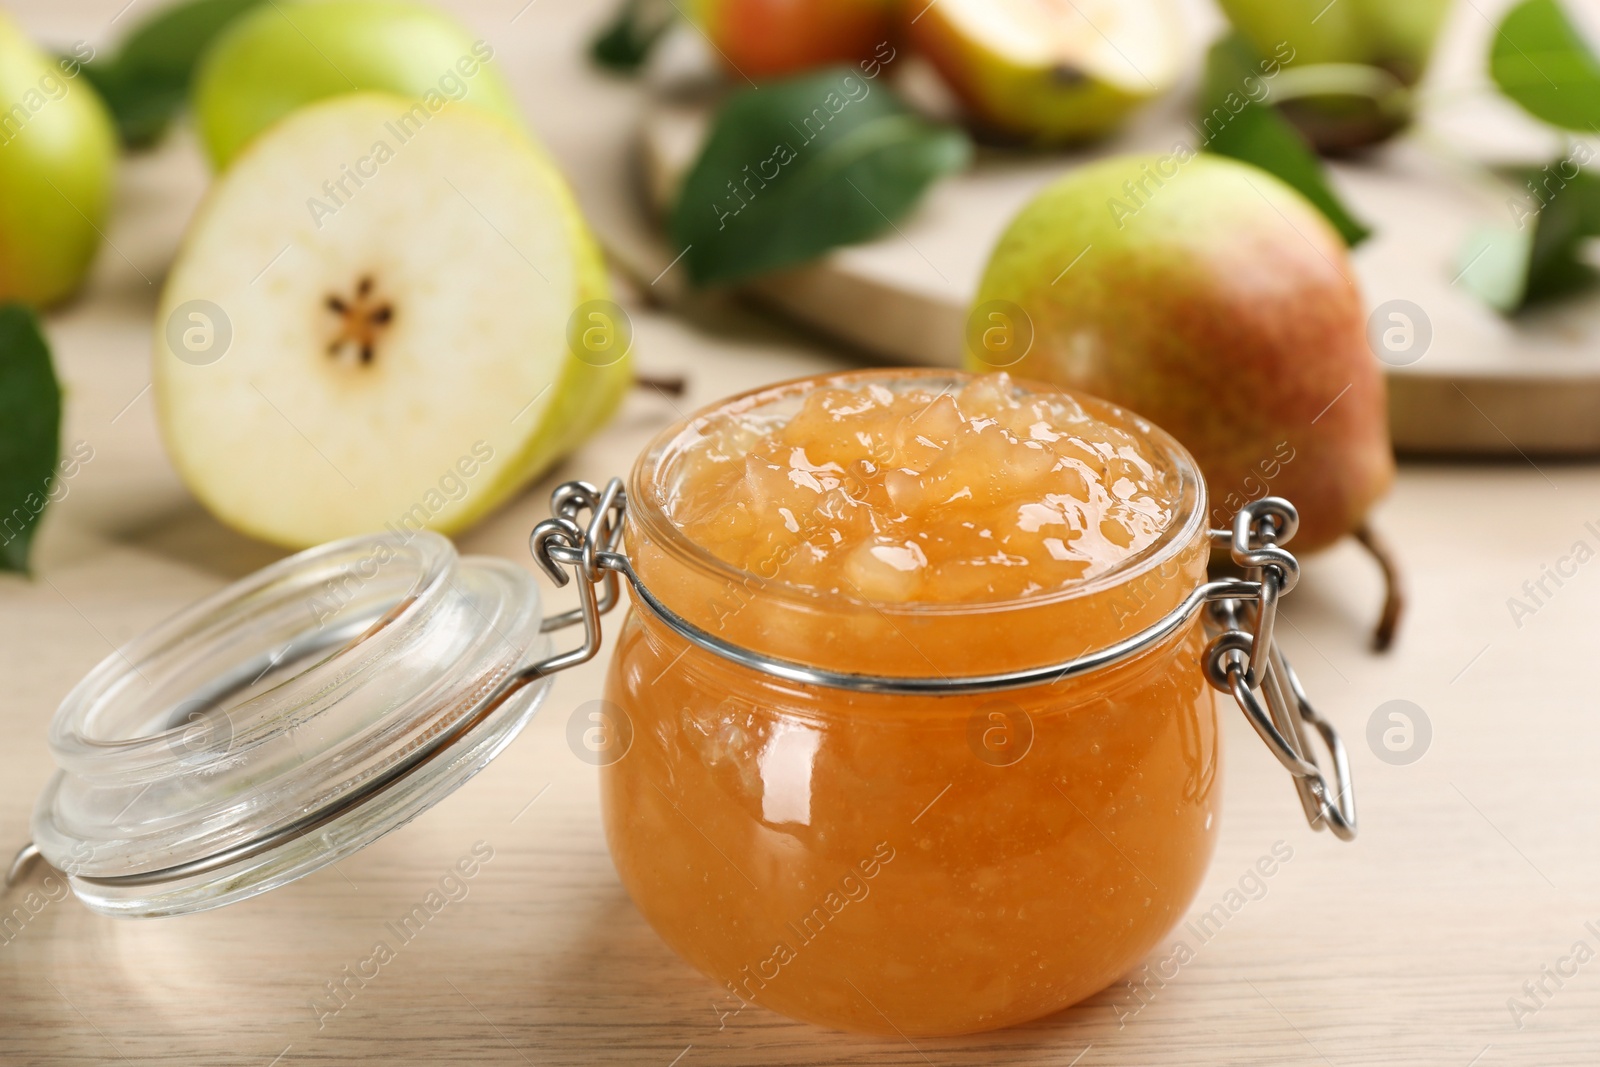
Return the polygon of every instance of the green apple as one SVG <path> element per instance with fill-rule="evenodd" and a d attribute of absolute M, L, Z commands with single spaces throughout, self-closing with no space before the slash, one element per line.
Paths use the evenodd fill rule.
<path fill-rule="evenodd" d="M 1290 498 L 1302 516 L 1295 547 L 1313 551 L 1357 529 L 1394 478 L 1384 382 L 1366 338 L 1366 315 L 1343 240 L 1317 209 L 1288 185 L 1249 164 L 1186 150 L 1166 157 L 1114 157 L 1076 170 L 1040 194 L 1009 226 L 988 261 L 974 308 L 979 326 L 1031 327 L 1031 344 L 1018 359 L 1013 346 L 971 348 L 967 361 L 974 370 L 1005 364 L 1015 373 L 1080 389 L 1128 407 L 1170 431 L 1196 458 L 1210 487 L 1213 526 L 1226 525 L 1241 504 L 1269 493 Z"/>
<path fill-rule="evenodd" d="M 71 294 L 82 283 L 99 245 L 111 197 L 117 148 L 115 131 L 105 106 L 81 72 L 76 59 L 57 60 L 41 52 L 4 13 L 0 11 L 0 303 L 11 299 L 44 306 Z"/>
<path fill-rule="evenodd" d="M 1287 69 L 1273 84 L 1274 98 L 1320 150 L 1331 153 L 1356 149 L 1388 137 L 1409 122 L 1413 106 L 1409 90 L 1421 80 L 1452 0 L 1275 0 L 1219 0 L 1235 28 L 1263 55 L 1281 60 Z"/>
<path fill-rule="evenodd" d="M 607 419 L 630 380 L 627 318 L 608 300 L 601 256 L 563 179 L 521 130 L 482 109 L 447 104 L 409 135 L 401 121 L 416 101 L 390 94 L 346 94 L 302 108 L 257 139 L 216 182 L 192 224 L 166 283 L 158 313 L 153 377 L 160 424 L 174 465 L 197 497 L 225 523 L 260 538 L 294 548 L 379 528 L 460 530 L 515 493 Z"/>
<path fill-rule="evenodd" d="M 275 2 L 258 7 L 232 24 L 208 49 L 195 76 L 192 99 L 199 132 L 214 165 L 222 170 L 252 138 L 287 114 L 308 103 L 334 95 L 367 90 L 392 92 L 430 104 L 463 100 L 520 122 L 510 90 L 492 62 L 493 48 L 445 14 L 430 7 L 401 0 L 325 0 L 321 2 Z"/>
<path fill-rule="evenodd" d="M 1173 86 L 1181 66 L 1176 14 L 1168 0 L 940 0 L 932 4 L 910 4 L 907 10 L 917 13 L 907 24 L 908 36 L 965 104 L 978 124 L 1007 138 L 1042 144 L 1078 141 L 1103 135 L 1115 128 L 1130 111 Z"/>

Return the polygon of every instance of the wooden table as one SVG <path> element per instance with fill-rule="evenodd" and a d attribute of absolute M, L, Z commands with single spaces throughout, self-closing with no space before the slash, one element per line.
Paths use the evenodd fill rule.
<path fill-rule="evenodd" d="M 909 1042 L 842 1035 L 737 1006 L 660 944 L 621 890 L 602 842 L 595 773 L 563 741 L 568 715 L 599 692 L 601 663 L 566 674 L 525 735 L 478 779 L 414 823 L 343 863 L 266 896 L 203 916 L 143 922 L 96 918 L 69 899 L 50 899 L 40 871 L 2 901 L 26 918 L 0 934 L 0 1063 L 308 1064 L 312 1063 L 677 1064 L 1333 1064 L 1594 1064 L 1600 1052 L 1600 851 L 1595 848 L 1600 720 L 1594 713 L 1600 563 L 1582 566 L 1518 625 L 1507 605 L 1579 541 L 1600 548 L 1600 468 L 1517 461 L 1491 467 L 1407 465 L 1378 519 L 1406 561 L 1413 605 L 1397 652 L 1377 659 L 1363 648 L 1379 589 L 1366 559 L 1347 546 L 1310 560 L 1280 632 L 1307 683 L 1350 742 L 1362 805 L 1361 840 L 1348 846 L 1306 829 L 1288 779 L 1230 709 L 1225 829 L 1194 913 L 1212 910 L 1280 840 L 1294 855 L 1204 943 L 1180 928 L 1195 957 L 1138 996 L 1125 984 L 1033 1026 L 965 1039 Z M 52 769 L 44 738 L 53 706 L 87 668 L 158 619 L 280 554 L 220 527 L 183 490 L 161 452 L 146 384 L 155 289 L 206 174 L 184 138 L 124 168 L 116 218 L 87 297 L 48 320 L 61 372 L 70 388 L 66 440 L 90 442 L 95 454 L 45 520 L 34 579 L 0 578 L 0 660 L 7 742 L 0 746 L 0 844 L 23 843 L 33 797 Z M 493 0 L 462 11 L 496 46 L 538 127 L 574 175 L 587 208 L 610 241 L 637 225 L 623 161 L 636 101 L 628 88 L 583 71 L 576 44 L 604 12 L 592 6 L 522 1 Z M 705 301 L 670 319 L 634 305 L 643 367 L 693 376 L 685 409 L 746 385 L 843 364 L 843 360 L 733 307 Z M 494 850 L 476 879 L 335 1015 L 311 1005 L 480 840 Z M 640 392 L 608 430 L 550 478 L 622 472 L 645 438 L 675 415 L 673 402 Z M 120 0 L 33 0 L 19 17 L 53 42 L 108 39 Z M 1390 700 L 1411 701 L 1431 721 L 1432 744 L 1409 766 L 1380 761 L 1366 739 L 1369 718 Z M 465 536 L 463 548 L 525 560 L 524 536 L 546 508 L 546 483 Z"/>

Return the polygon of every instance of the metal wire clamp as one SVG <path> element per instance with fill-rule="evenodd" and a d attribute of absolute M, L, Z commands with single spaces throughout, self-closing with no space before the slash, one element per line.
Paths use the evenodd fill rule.
<path fill-rule="evenodd" d="M 1133 659 L 1187 627 L 1204 608 L 1210 640 L 1201 663 L 1211 686 L 1231 694 L 1258 735 L 1293 777 L 1309 823 L 1347 841 L 1355 837 L 1357 820 L 1347 753 L 1334 726 L 1315 710 L 1273 635 L 1278 602 L 1298 581 L 1299 564 L 1283 546 L 1299 526 L 1297 512 L 1287 500 L 1269 496 L 1241 507 L 1230 530 L 1211 530 L 1212 545 L 1227 549 L 1245 577 L 1211 580 L 1198 587 L 1164 618 L 1123 640 L 1063 663 L 993 674 L 953 677 L 879 676 L 833 671 L 751 650 L 702 629 L 661 602 L 639 578 L 619 544 L 627 505 L 622 480 L 614 477 L 603 490 L 584 482 L 567 482 L 552 493 L 552 517 L 537 525 L 529 542 L 538 565 L 560 586 L 579 576 L 580 607 L 545 620 L 546 631 L 584 622 L 584 644 L 527 669 L 538 677 L 593 658 L 601 643 L 600 617 L 618 603 L 618 575 L 629 581 L 637 603 L 673 632 L 699 648 L 735 663 L 791 682 L 862 692 L 932 697 L 1003 691 L 1059 682 Z M 1306 725 L 1317 731 L 1332 763 L 1333 781 L 1324 774 L 1307 739 Z"/>

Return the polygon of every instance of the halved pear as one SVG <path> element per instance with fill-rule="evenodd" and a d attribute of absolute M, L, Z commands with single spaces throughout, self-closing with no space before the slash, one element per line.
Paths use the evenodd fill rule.
<path fill-rule="evenodd" d="M 1180 69 L 1178 14 L 1169 0 L 938 0 L 926 6 L 911 4 L 919 12 L 909 24 L 910 37 L 981 124 L 1006 137 L 1043 145 L 1079 141 L 1107 134 L 1134 108 L 1173 87 Z"/>
<path fill-rule="evenodd" d="M 196 496 L 223 521 L 254 536 L 295 548 L 382 527 L 459 530 L 514 493 L 606 419 L 629 381 L 628 329 L 607 297 L 601 258 L 568 188 L 547 157 L 518 130 L 482 109 L 446 104 L 435 113 L 401 96 L 363 93 L 332 98 L 295 112 L 258 138 L 217 182 L 194 220 L 164 288 L 157 324 L 153 376 L 160 423 L 173 463 Z"/>

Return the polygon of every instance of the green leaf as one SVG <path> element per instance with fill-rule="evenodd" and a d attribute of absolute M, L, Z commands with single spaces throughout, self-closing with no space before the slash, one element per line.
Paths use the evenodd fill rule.
<path fill-rule="evenodd" d="M 919 117 L 887 89 L 847 67 L 834 69 L 736 92 L 719 111 L 706 146 L 682 186 L 670 220 L 671 237 L 686 250 L 683 257 L 694 283 L 728 282 L 803 263 L 832 248 L 868 239 L 886 230 L 907 213 L 936 179 L 965 168 L 971 161 L 972 145 L 963 131 Z"/>
<path fill-rule="evenodd" d="M 193 70 L 210 42 L 233 20 L 262 0 L 192 0 L 163 9 L 131 31 L 114 56 L 84 64 L 83 71 L 107 102 L 125 145 L 136 148 L 147 147 L 158 139 L 185 102 Z"/>
<path fill-rule="evenodd" d="M 1336 227 L 1348 245 L 1355 246 L 1371 234 L 1371 230 L 1352 215 L 1332 189 L 1318 157 L 1297 129 L 1271 106 L 1251 99 L 1247 87 L 1264 84 L 1260 57 L 1243 37 L 1236 33 L 1217 42 L 1210 50 L 1197 130 L 1202 139 L 1201 149 L 1250 163 L 1277 176 L 1311 201 Z"/>
<path fill-rule="evenodd" d="M 1590 239 L 1600 235 L 1600 230 L 1594 226 L 1594 216 L 1600 212 L 1600 180 L 1582 173 L 1562 194 L 1556 196 L 1540 214 L 1534 233 L 1529 255 L 1528 278 L 1524 307 L 1550 300 L 1591 287 L 1597 277 L 1595 269 L 1581 259 L 1582 248 Z"/>
<path fill-rule="evenodd" d="M 163 75 L 169 79 L 187 81 L 199 59 L 215 37 L 236 18 L 259 4 L 262 0 L 192 0 L 165 8 L 135 28 L 122 43 L 118 55 L 118 63 L 135 72 Z"/>
<path fill-rule="evenodd" d="M 0 305 L 0 570 L 26 571 L 34 531 L 48 500 L 58 456 L 62 395 L 53 370 L 50 351 L 32 311 L 22 304 Z"/>
<path fill-rule="evenodd" d="M 1592 287 L 1600 276 L 1584 257 L 1586 243 L 1600 236 L 1600 178 L 1578 169 L 1575 164 L 1563 159 L 1541 170 L 1527 169 L 1510 172 L 1522 184 L 1525 207 L 1516 212 L 1519 229 L 1484 228 L 1474 233 L 1458 257 L 1457 271 L 1460 284 L 1506 315 Z M 1538 190 L 1537 200 L 1531 190 Z"/>
<path fill-rule="evenodd" d="M 1490 52 L 1490 74 L 1503 93 L 1534 116 L 1555 126 L 1587 132 L 1600 130 L 1600 60 L 1556 0 L 1526 0 L 1512 9 L 1501 21 Z"/>
<path fill-rule="evenodd" d="M 658 0 L 624 0 L 617 15 L 590 44 L 590 55 L 597 64 L 621 73 L 632 73 L 642 65 L 655 45 L 672 24 L 677 13 L 675 8 Z"/>

